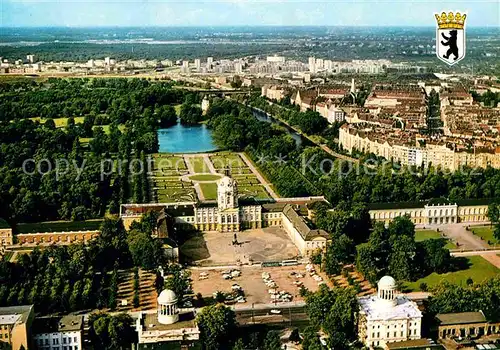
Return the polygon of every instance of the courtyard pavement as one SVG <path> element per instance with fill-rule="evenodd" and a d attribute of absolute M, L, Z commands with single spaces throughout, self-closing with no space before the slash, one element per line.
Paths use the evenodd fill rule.
<path fill-rule="evenodd" d="M 251 229 L 234 233 L 204 232 L 190 239 L 181 246 L 181 254 L 197 265 L 211 266 L 224 265 L 239 263 L 246 264 L 250 262 L 256 263 L 266 261 L 280 261 L 297 257 L 299 252 L 288 236 L 285 231 L 279 228 L 271 227 L 262 229 Z M 232 245 L 236 233 L 238 244 Z"/>

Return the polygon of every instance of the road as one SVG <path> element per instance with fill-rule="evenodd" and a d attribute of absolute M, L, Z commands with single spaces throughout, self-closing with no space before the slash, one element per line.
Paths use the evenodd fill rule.
<path fill-rule="evenodd" d="M 470 231 L 466 230 L 466 228 L 469 224 L 460 223 L 456 224 L 441 225 L 437 226 L 446 236 L 458 244 L 460 250 L 451 251 L 451 255 L 457 257 L 480 256 L 498 268 L 500 268 L 500 249 L 496 249 L 492 250 L 488 243 L 481 239 Z M 487 224 L 486 222 L 481 224 Z"/>
<path fill-rule="evenodd" d="M 279 306 L 268 306 L 264 308 L 261 307 L 247 310 L 235 310 L 237 320 L 240 325 L 257 324 L 280 324 L 285 323 L 292 324 L 295 322 L 309 321 L 309 318 L 307 314 L 305 305 L 301 305 L 285 307 L 277 305 Z M 274 309 L 282 311 L 280 314 L 274 314 L 269 311 L 274 310 Z"/>

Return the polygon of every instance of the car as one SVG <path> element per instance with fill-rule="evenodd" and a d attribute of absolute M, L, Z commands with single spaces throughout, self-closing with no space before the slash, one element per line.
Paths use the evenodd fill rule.
<path fill-rule="evenodd" d="M 269 313 L 274 314 L 281 314 L 281 310 L 277 309 L 273 309 L 269 311 L 271 312 Z"/>

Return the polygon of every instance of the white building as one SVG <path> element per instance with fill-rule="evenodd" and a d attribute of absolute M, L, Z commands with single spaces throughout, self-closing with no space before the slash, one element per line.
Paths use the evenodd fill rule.
<path fill-rule="evenodd" d="M 194 60 L 196 71 L 199 72 L 201 68 L 201 61 L 200 59 L 196 59 Z"/>
<path fill-rule="evenodd" d="M 181 71 L 183 73 L 189 73 L 189 61 L 185 60 L 183 62 L 182 60 L 182 64 Z"/>
<path fill-rule="evenodd" d="M 78 316 L 68 315 L 61 317 L 51 317 L 35 318 L 33 325 L 33 340 L 38 350 L 79 350 L 83 349 L 82 344 L 83 322 L 83 316 Z"/>
<path fill-rule="evenodd" d="M 283 56 L 279 56 L 275 55 L 273 56 L 268 56 L 267 58 L 267 62 L 274 63 L 285 63 L 285 57 Z"/>
<path fill-rule="evenodd" d="M 201 106 L 203 114 L 206 114 L 207 110 L 208 111 L 210 104 L 210 102 L 207 96 L 205 96 L 202 101 Z"/>
<path fill-rule="evenodd" d="M 358 326 L 358 337 L 368 348 L 382 348 L 388 343 L 419 339 L 421 338 L 421 326 L 422 314 L 415 302 L 411 301 L 404 295 L 398 295 L 396 286 L 396 282 L 391 276 L 384 276 L 378 283 L 378 291 L 377 295 L 361 297 L 358 298 L 360 306 Z"/>
<path fill-rule="evenodd" d="M 136 324 L 136 330 L 138 334 L 138 343 L 136 349 L 146 349 L 159 348 L 161 343 L 177 344 L 179 349 L 189 348 L 194 346 L 198 342 L 200 333 L 199 329 L 195 321 L 195 317 L 192 311 L 188 310 L 181 310 L 177 308 L 178 299 L 174 292 L 170 290 L 163 290 L 158 297 L 158 311 L 140 312 Z"/>

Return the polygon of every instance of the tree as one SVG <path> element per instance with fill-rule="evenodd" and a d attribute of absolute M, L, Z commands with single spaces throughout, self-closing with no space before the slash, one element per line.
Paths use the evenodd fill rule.
<path fill-rule="evenodd" d="M 170 265 L 170 276 L 167 277 L 165 281 L 165 288 L 173 291 L 176 295 L 179 303 L 181 303 L 184 295 L 191 290 L 190 279 L 190 274 L 188 270 L 182 270 L 180 265 L 176 265 L 172 264 L 174 265 Z"/>
<path fill-rule="evenodd" d="M 274 331 L 269 331 L 266 336 L 266 337 L 264 341 L 264 350 L 280 350 L 281 348 L 281 343 L 280 338 L 278 332 Z"/>
<path fill-rule="evenodd" d="M 150 234 L 132 228 L 128 233 L 127 243 L 134 266 L 139 266 L 150 271 L 160 265 L 164 262 L 163 255 L 163 250 L 160 241 L 152 238 Z"/>
<path fill-rule="evenodd" d="M 181 123 L 187 125 L 192 125 L 197 124 L 202 121 L 203 118 L 202 111 L 201 107 L 195 106 L 197 105 L 187 104 L 186 103 L 181 106 L 179 118 Z"/>
<path fill-rule="evenodd" d="M 132 326 L 133 322 L 132 318 L 127 314 L 123 313 L 116 315 L 111 315 L 104 313 L 95 313 L 90 315 L 89 320 L 90 329 L 89 334 L 92 343 L 96 348 L 113 350 L 120 349 L 130 349 L 131 344 L 135 341 L 135 332 Z"/>
<path fill-rule="evenodd" d="M 160 127 L 165 128 L 167 128 L 176 124 L 177 122 L 177 115 L 174 107 L 169 105 L 160 108 L 158 114 L 159 112 Z"/>
<path fill-rule="evenodd" d="M 202 342 L 207 350 L 216 350 L 228 348 L 230 337 L 229 335 L 233 334 L 236 327 L 236 318 L 234 312 L 229 308 L 221 304 L 218 304 L 204 307 L 197 317 L 197 321 L 200 331 L 200 338 Z"/>
<path fill-rule="evenodd" d="M 321 327 L 326 334 L 329 335 L 328 341 L 330 346 L 336 348 L 347 348 L 350 341 L 355 340 L 357 336 L 355 329 L 356 315 L 359 309 L 356 293 L 352 288 L 345 289 L 341 288 L 330 289 L 325 285 L 321 285 L 319 289 L 316 293 L 309 293 L 306 297 L 306 304 L 307 312 L 311 320 L 312 325 L 317 328 Z"/>
<path fill-rule="evenodd" d="M 321 350 L 325 348 L 321 345 L 320 339 L 318 333 L 317 328 L 310 326 L 304 330 L 304 331 L 302 343 L 302 349 L 305 350 Z"/>

